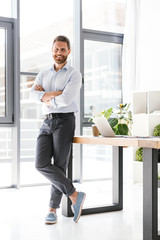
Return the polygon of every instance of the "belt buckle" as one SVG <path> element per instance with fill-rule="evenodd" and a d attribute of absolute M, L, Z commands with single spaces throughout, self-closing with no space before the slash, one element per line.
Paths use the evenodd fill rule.
<path fill-rule="evenodd" d="M 46 114 L 46 119 L 51 119 L 52 117 L 50 114 Z"/>
<path fill-rule="evenodd" d="M 49 114 L 49 119 L 52 119 L 53 117 L 52 113 Z"/>

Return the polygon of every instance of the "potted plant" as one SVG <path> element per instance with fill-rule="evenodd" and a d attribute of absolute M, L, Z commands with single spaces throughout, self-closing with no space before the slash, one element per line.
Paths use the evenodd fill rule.
<path fill-rule="evenodd" d="M 89 121 L 91 121 L 94 123 L 94 118 L 99 117 L 106 117 L 116 136 L 117 135 L 131 135 L 132 118 L 132 114 L 130 110 L 129 111 L 130 104 L 119 104 L 117 107 L 117 109 L 110 108 L 105 110 L 98 113 L 94 116 L 89 119 Z M 96 127 L 94 125 L 92 126 Z"/>
<path fill-rule="evenodd" d="M 140 184 L 144 183 L 143 182 L 143 148 L 141 147 L 137 149 L 135 153 L 135 158 L 136 158 L 133 162 L 133 183 Z"/>
<path fill-rule="evenodd" d="M 139 171 L 140 173 L 139 177 L 137 177 L 137 181 L 140 182 L 144 181 L 142 180 L 143 174 L 143 164 L 142 166 L 143 158 L 143 148 L 141 147 L 137 149 L 136 154 L 136 161 L 133 162 L 135 162 L 134 166 L 135 170 L 137 173 L 137 175 Z M 160 169 L 158 166 L 158 188 L 160 188 Z"/>
<path fill-rule="evenodd" d="M 160 124 L 156 125 L 154 129 L 153 136 L 160 136 Z"/>
<path fill-rule="evenodd" d="M 142 183 L 143 181 L 143 163 L 142 165 L 143 161 L 143 148 L 138 148 L 136 152 L 135 153 L 136 158 L 133 162 L 133 166 L 134 170 L 132 171 L 136 174 L 133 175 L 133 182 L 136 183 Z M 160 124 L 159 124 L 154 127 L 153 136 L 157 137 L 160 136 Z M 160 166 L 158 166 L 158 187 L 160 187 Z M 160 163 L 160 150 L 158 150 L 158 163 Z"/>
<path fill-rule="evenodd" d="M 115 119 L 119 120 L 118 121 L 117 125 L 114 126 L 116 136 L 117 135 L 131 135 L 132 123 L 132 112 L 130 110 L 130 104 L 126 104 L 128 103 L 124 104 L 121 104 L 117 105 L 117 109 L 114 110 Z M 122 129 L 123 127 L 123 131 Z"/>
<path fill-rule="evenodd" d="M 143 161 L 143 148 L 141 147 L 137 149 L 136 154 L 136 161 L 144 162 Z"/>

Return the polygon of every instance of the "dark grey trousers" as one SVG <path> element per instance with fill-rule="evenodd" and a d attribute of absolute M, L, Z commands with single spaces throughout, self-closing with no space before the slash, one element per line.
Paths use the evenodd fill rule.
<path fill-rule="evenodd" d="M 68 198 L 75 190 L 75 189 L 71 181 L 66 178 L 66 169 L 67 169 L 72 150 L 72 142 L 74 134 L 75 126 L 75 117 L 73 113 L 58 113 L 54 114 L 52 118 L 46 118 L 43 123 L 42 127 L 40 129 L 40 133 L 37 139 L 36 158 L 35 168 L 41 173 L 52 183 L 51 190 L 51 194 L 49 206 L 53 208 L 59 208 L 62 196 L 64 193 Z"/>

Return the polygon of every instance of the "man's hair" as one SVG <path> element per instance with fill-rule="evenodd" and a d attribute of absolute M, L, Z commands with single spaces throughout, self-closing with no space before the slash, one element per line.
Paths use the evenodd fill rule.
<path fill-rule="evenodd" d="M 69 50 L 70 48 L 70 41 L 66 36 L 60 35 L 56 37 L 53 41 L 53 46 L 55 42 L 58 41 L 66 42 Z"/>

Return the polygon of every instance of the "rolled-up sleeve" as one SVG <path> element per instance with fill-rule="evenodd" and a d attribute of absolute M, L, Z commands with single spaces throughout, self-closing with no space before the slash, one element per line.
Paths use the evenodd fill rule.
<path fill-rule="evenodd" d="M 30 98 L 35 100 L 37 101 L 41 101 L 42 98 L 45 93 L 45 91 L 36 91 L 35 88 L 36 85 L 41 85 L 42 87 L 42 73 L 40 72 L 37 76 L 33 85 L 31 88 L 30 93 Z"/>
<path fill-rule="evenodd" d="M 80 90 L 82 83 L 82 77 L 80 72 L 76 71 L 71 75 L 71 76 L 64 89 L 62 94 L 56 97 L 51 100 L 50 101 L 52 105 L 56 108 L 68 106 L 71 104 L 72 104 Z"/>

